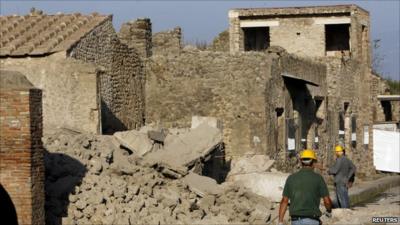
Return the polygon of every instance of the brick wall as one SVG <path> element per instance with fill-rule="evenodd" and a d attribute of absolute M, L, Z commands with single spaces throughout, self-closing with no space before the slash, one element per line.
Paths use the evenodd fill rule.
<path fill-rule="evenodd" d="M 6 85 L 1 87 L 0 92 L 0 161 L 0 182 L 8 193 L 15 207 L 19 224 L 44 224 L 45 220 L 44 207 L 44 175 L 43 152 L 41 139 L 42 135 L 42 94 L 41 90 L 33 88 L 33 86 L 20 86 L 18 87 Z M 19 74 L 12 74 L 13 77 L 23 76 Z M 5 74 L 2 70 L 2 79 Z"/>

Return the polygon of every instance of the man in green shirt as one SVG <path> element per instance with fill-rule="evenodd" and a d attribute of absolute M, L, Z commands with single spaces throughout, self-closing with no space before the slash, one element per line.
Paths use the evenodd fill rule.
<path fill-rule="evenodd" d="M 279 224 L 283 224 L 284 216 L 290 200 L 289 212 L 290 218 L 291 216 L 292 225 L 319 225 L 320 221 L 319 219 L 322 214 L 319 208 L 321 198 L 323 199 L 325 207 L 327 211 L 326 215 L 329 216 L 331 215 L 332 204 L 326 184 L 322 176 L 314 172 L 314 164 L 317 160 L 315 152 L 307 149 L 301 152 L 300 156 L 302 167 L 299 171 L 289 176 L 286 181 L 283 192 L 283 196 L 280 203 L 279 216 Z"/>

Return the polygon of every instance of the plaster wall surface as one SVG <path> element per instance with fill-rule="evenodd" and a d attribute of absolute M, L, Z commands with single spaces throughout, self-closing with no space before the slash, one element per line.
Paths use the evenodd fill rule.
<path fill-rule="evenodd" d="M 64 52 L 52 55 L 46 57 L 24 58 L 4 58 L 0 59 L 1 69 L 18 71 L 26 75 L 27 78 L 34 86 L 43 90 L 43 133 L 51 133 L 56 128 L 65 127 L 92 133 L 99 133 L 101 124 L 100 121 L 100 110 L 99 93 L 98 89 L 99 81 L 98 72 L 93 65 L 66 58 Z"/>
<path fill-rule="evenodd" d="M 341 57 L 343 53 L 339 51 L 335 51 L 331 53 L 326 53 L 326 36 L 325 25 L 336 24 L 350 24 L 349 32 L 350 38 L 349 43 L 350 47 L 350 51 L 344 52 L 345 55 L 362 58 L 366 61 L 369 60 L 369 13 L 354 5 L 346 6 L 310 7 L 290 8 L 284 8 L 235 9 L 230 11 L 230 27 L 229 31 L 230 39 L 230 48 L 231 52 L 244 51 L 244 37 L 243 26 L 264 26 L 269 27 L 269 32 L 270 46 L 279 46 L 285 48 L 289 53 L 296 54 L 300 56 L 317 57 L 323 57 L 330 54 Z"/>

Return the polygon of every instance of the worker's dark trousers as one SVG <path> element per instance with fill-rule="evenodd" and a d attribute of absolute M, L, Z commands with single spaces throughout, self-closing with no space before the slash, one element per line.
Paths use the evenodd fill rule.
<path fill-rule="evenodd" d="M 339 208 L 350 208 L 350 202 L 348 193 L 348 189 L 346 185 L 347 184 L 336 184 L 335 187 L 336 187 L 336 191 L 337 203 Z"/>

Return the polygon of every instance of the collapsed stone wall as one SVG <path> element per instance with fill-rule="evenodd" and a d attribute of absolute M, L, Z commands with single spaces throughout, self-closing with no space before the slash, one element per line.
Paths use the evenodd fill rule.
<path fill-rule="evenodd" d="M 94 65 L 77 61 L 77 60 L 65 58 L 65 53 L 58 53 L 46 57 L 24 58 L 6 58 L 0 59 L 1 69 L 18 71 L 24 74 L 33 85 L 43 90 L 43 132 L 46 134 L 53 132 L 55 128 L 63 127 L 75 129 L 90 133 L 99 133 L 101 125 L 100 110 L 100 103 L 98 87 L 100 81 L 98 75 L 100 71 L 96 69 Z"/>
<path fill-rule="evenodd" d="M 103 67 L 104 71 L 102 74 L 100 88 L 102 105 L 101 110 L 103 132 L 110 133 L 120 130 L 133 129 L 138 128 L 144 124 L 144 92 L 145 76 L 142 62 L 136 50 L 127 46 L 120 41 L 113 27 L 111 17 L 94 29 L 77 43 L 75 47 L 68 52 L 68 56 L 87 62 L 91 62 Z"/>
<path fill-rule="evenodd" d="M 0 87 L 0 103 L 1 101 L 0 113 L 0 188 L 5 190 L 10 197 L 12 202 L 8 206 L 6 200 L 2 195 L 1 203 L 5 210 L 9 210 L 15 207 L 16 216 L 18 221 L 11 221 L 6 219 L 12 217 L 12 215 L 2 215 L 2 219 L 11 224 L 33 224 L 35 225 L 44 224 L 45 220 L 44 174 L 43 149 L 41 140 L 42 134 L 42 91 L 33 87 L 31 83 L 21 74 L 17 72 L 3 71 L 2 69 L 0 77 L 1 82 Z"/>
<path fill-rule="evenodd" d="M 175 55 L 180 53 L 182 46 L 182 35 L 181 28 L 179 27 L 175 27 L 174 29 L 153 34 L 152 39 L 152 49 L 153 55 L 163 55 L 170 54 Z"/>
<path fill-rule="evenodd" d="M 204 51 L 183 51 L 178 57 L 171 57 L 159 55 L 151 57 L 146 67 L 147 72 L 146 95 L 146 122 L 160 123 L 164 127 L 185 127 L 190 126 L 192 116 L 205 116 L 216 117 L 222 121 L 224 139 L 227 155 L 239 155 L 248 152 L 265 154 L 266 145 L 265 108 L 265 99 L 266 83 L 270 76 L 271 58 L 265 53 L 243 53 L 232 55 L 228 53 Z"/>
<path fill-rule="evenodd" d="M 277 211 L 268 199 L 254 193 L 240 185 L 234 184 L 217 185 L 216 183 L 208 183 L 210 191 L 203 191 L 205 183 L 196 182 L 197 186 L 191 186 L 185 178 L 176 179 L 161 172 L 143 162 L 143 159 L 134 153 L 129 153 L 126 148 L 120 148 L 118 142 L 110 135 L 95 135 L 81 134 L 61 131 L 53 135 L 45 137 L 44 141 L 47 151 L 45 155 L 46 175 L 46 224 L 169 224 L 235 224 L 239 223 L 248 224 L 259 224 L 271 221 L 277 217 Z M 210 182 L 211 178 L 196 175 L 195 178 L 205 179 Z"/>

